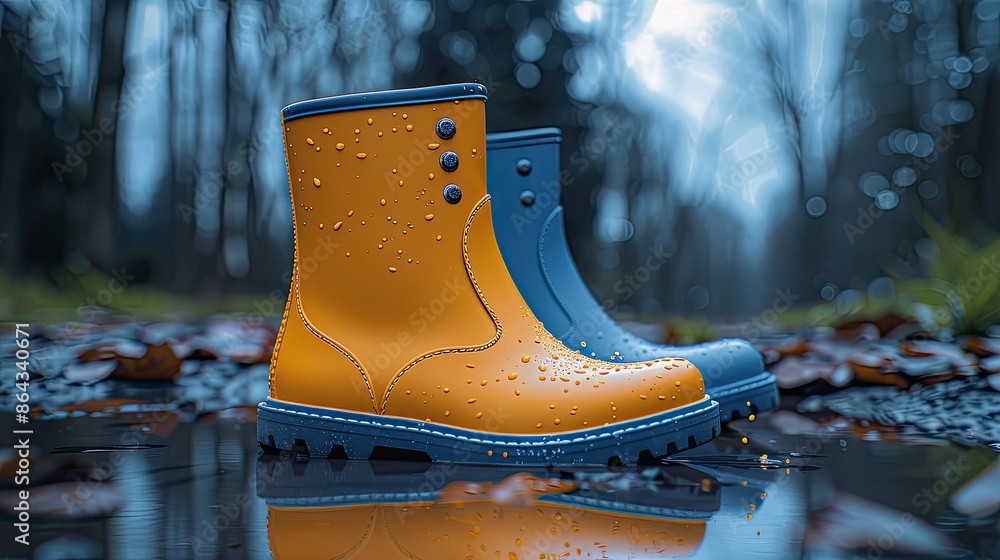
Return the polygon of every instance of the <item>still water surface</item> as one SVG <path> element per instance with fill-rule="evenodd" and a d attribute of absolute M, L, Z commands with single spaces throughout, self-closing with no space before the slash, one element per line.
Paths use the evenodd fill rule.
<path fill-rule="evenodd" d="M 784 410 L 735 422 L 713 443 L 637 468 L 579 469 L 506 469 L 399 461 L 304 460 L 259 453 L 251 409 L 236 409 L 186 422 L 169 411 L 75 417 L 35 422 L 31 548 L 14 547 L 12 522 L 3 523 L 3 551 L 9 558 L 432 558 L 436 559 L 663 558 L 1000 558 L 1000 529 L 995 508 L 1000 502 L 1000 465 L 995 451 L 915 437 L 897 429 L 804 417 Z M 0 487 L 4 515 L 11 511 L 12 489 Z M 11 418 L 3 417 L 0 427 L 9 431 Z"/>

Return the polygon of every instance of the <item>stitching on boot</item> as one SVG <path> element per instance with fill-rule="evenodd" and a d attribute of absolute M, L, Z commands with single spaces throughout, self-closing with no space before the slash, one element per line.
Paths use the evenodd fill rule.
<path fill-rule="evenodd" d="M 291 290 L 295 288 L 290 282 L 290 293 L 288 298 L 286 298 L 286 305 L 283 312 L 281 322 L 278 330 L 274 347 L 272 353 L 269 369 L 268 385 L 270 397 L 276 397 L 274 381 L 277 367 L 277 361 L 287 322 L 290 309 L 291 297 Z M 297 262 L 297 251 L 294 259 L 292 263 Z"/>
<path fill-rule="evenodd" d="M 289 194 L 292 202 L 294 255 L 293 262 L 294 275 L 290 289 L 294 289 L 297 312 L 304 326 L 316 337 L 336 349 L 351 361 L 358 370 L 364 381 L 368 391 L 370 400 L 374 411 L 378 411 L 375 402 L 374 391 L 365 371 L 355 357 L 337 343 L 324 335 L 309 322 L 303 311 L 300 298 L 298 253 L 299 241 L 295 204 L 294 185 L 291 168 L 288 156 L 287 121 L 282 117 L 282 135 L 283 145 L 287 147 L 283 150 L 284 154 L 289 187 Z M 269 383 L 270 390 L 273 391 L 277 348 L 277 346 L 273 354 Z M 286 313 L 291 300 L 291 294 L 286 305 Z M 284 318 L 281 326 L 284 327 Z"/>
<path fill-rule="evenodd" d="M 526 434 L 487 434 L 493 436 L 507 437 L 511 439 L 491 439 L 464 435 L 447 431 L 448 425 L 433 429 L 424 427 L 393 423 L 392 420 L 382 420 L 387 416 L 375 416 L 368 419 L 317 413 L 284 408 L 272 402 L 263 403 L 264 410 L 280 412 L 304 418 L 311 418 L 355 425 L 378 430 L 398 430 L 474 443 L 526 448 L 577 443 L 645 431 L 649 429 L 665 425 L 673 425 L 709 413 L 714 409 L 718 412 L 718 404 L 707 396 L 684 407 L 698 407 L 676 415 L 676 409 L 664 411 L 646 417 L 647 421 L 623 428 L 618 425 L 607 425 L 576 431 L 579 435 L 572 437 Z M 456 427 L 451 429 L 474 431 L 466 428 Z M 639 419 L 635 419 L 627 422 L 634 422 Z"/>
<path fill-rule="evenodd" d="M 299 272 L 298 265 L 296 262 L 295 269 L 295 295 L 297 311 L 302 322 L 305 326 L 313 335 L 334 348 L 347 358 L 356 367 L 367 387 L 373 410 L 378 411 L 375 401 L 374 392 L 366 372 L 358 360 L 345 348 L 335 341 L 331 339 L 314 327 L 305 315 L 301 304 L 299 284 Z"/>
<path fill-rule="evenodd" d="M 395 375 L 387 388 L 381 404 L 380 414 L 384 414 L 387 403 L 392 390 L 397 382 L 408 370 L 424 360 L 435 356 L 452 353 L 464 353 L 480 351 L 490 348 L 500 340 L 503 332 L 503 327 L 497 315 L 487 301 L 473 273 L 468 253 L 468 234 L 474 219 L 479 211 L 490 199 L 490 195 L 486 194 L 471 212 L 465 226 L 463 233 L 463 256 L 467 274 L 480 300 L 495 324 L 496 332 L 494 338 L 481 346 L 446 349 L 440 350 L 424 355 L 409 363 Z"/>
<path fill-rule="evenodd" d="M 544 242 L 552 225 L 556 219 L 557 214 L 561 215 L 562 211 L 562 206 L 560 205 L 550 214 L 543 225 L 538 243 L 538 253 L 540 265 L 549 291 L 554 297 L 571 324 L 569 332 L 564 336 L 569 337 L 577 332 L 579 323 L 576 317 L 570 312 L 570 308 L 557 291 L 552 289 L 554 282 L 549 273 L 544 256 Z"/>

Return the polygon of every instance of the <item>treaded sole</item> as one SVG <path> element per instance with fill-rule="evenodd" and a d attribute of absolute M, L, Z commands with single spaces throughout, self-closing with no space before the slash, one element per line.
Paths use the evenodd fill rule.
<path fill-rule="evenodd" d="M 779 402 L 779 395 L 775 376 L 767 371 L 760 375 L 738 384 L 733 384 L 721 387 L 713 387 L 709 389 L 710 397 L 719 403 L 721 423 L 726 423 L 732 420 L 776 408 Z"/>
<path fill-rule="evenodd" d="M 585 430 L 545 435 L 506 435 L 472 431 L 440 424 L 371 414 L 306 406 L 268 399 L 258 405 L 258 441 L 266 451 L 283 451 L 315 457 L 353 459 L 374 459 L 389 449 L 414 459 L 472 464 L 511 465 L 635 465 L 642 456 L 671 454 L 706 443 L 721 432 L 718 403 L 712 401 L 703 401 L 656 415 L 617 424 Z"/>

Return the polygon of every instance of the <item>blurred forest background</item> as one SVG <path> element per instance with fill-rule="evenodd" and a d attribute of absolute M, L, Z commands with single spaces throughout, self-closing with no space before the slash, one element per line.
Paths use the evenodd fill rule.
<path fill-rule="evenodd" d="M 208 300 L 288 289 L 282 277 L 291 264 L 291 220 L 278 111 L 292 101 L 341 93 L 478 80 L 489 88 L 488 127 L 492 131 L 556 125 L 564 130 L 563 166 L 572 174 L 562 187 L 571 247 L 587 280 L 601 301 L 616 300 L 616 311 L 733 317 L 779 308 L 778 301 L 843 303 L 891 294 L 897 287 L 889 276 L 919 276 L 943 251 L 926 234 L 936 221 L 969 248 L 988 243 L 1000 227 L 1000 0 L 540 0 L 529 2 L 437 0 L 0 0 L 3 37 L 0 60 L 0 255 L 5 315 L 23 308 L 26 285 L 58 287 L 124 284 Z M 673 256 L 627 300 L 619 288 L 658 246 Z"/>

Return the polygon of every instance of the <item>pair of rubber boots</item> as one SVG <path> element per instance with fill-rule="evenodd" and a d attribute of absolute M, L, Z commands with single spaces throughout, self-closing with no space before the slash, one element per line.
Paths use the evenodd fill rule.
<path fill-rule="evenodd" d="M 290 292 L 271 362 L 269 398 L 258 406 L 258 441 L 268 450 L 284 450 L 316 456 L 365 459 L 389 449 L 415 452 L 434 461 L 511 464 L 633 464 L 644 454 L 659 456 L 702 444 L 720 432 L 720 404 L 726 418 L 774 407 L 777 397 L 773 376 L 765 372 L 759 354 L 746 342 L 732 340 L 683 349 L 654 345 L 629 336 L 606 315 L 587 290 L 568 251 L 558 199 L 558 133 L 555 129 L 487 136 L 485 130 L 486 89 L 476 83 L 339 96 L 298 102 L 283 109 L 283 128 L 294 217 L 295 253 Z"/>

